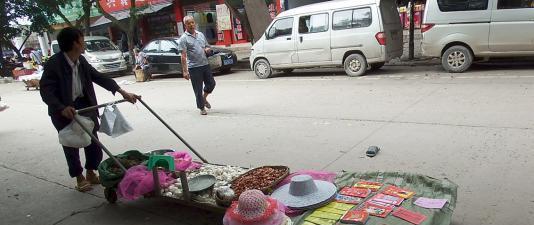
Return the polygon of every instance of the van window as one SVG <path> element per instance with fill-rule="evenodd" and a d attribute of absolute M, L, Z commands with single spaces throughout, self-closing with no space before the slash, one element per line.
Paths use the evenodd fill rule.
<path fill-rule="evenodd" d="M 534 0 L 499 0 L 498 3 L 498 9 L 510 9 L 529 8 L 534 8 Z"/>
<path fill-rule="evenodd" d="M 277 38 L 275 37 L 290 35 L 292 34 L 293 22 L 293 18 L 287 18 L 283 19 L 277 20 L 269 30 L 268 35 L 268 39 Z"/>
<path fill-rule="evenodd" d="M 334 12 L 333 17 L 333 29 L 336 30 L 367 27 L 372 24 L 372 16 L 370 8 L 359 8 L 361 9 L 347 10 Z"/>
<path fill-rule="evenodd" d="M 322 14 L 312 15 L 308 16 L 304 16 L 300 17 L 299 22 L 299 33 L 314 33 L 323 32 L 328 30 L 328 13 L 324 13 Z"/>
<path fill-rule="evenodd" d="M 488 0 L 438 0 L 438 4 L 440 11 L 444 12 L 459 11 L 467 11 L 482 10 L 486 10 L 488 7 Z"/>

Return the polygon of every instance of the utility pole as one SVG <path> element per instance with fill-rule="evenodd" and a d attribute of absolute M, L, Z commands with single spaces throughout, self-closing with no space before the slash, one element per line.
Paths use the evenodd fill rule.
<path fill-rule="evenodd" d="M 409 20 L 410 18 L 409 35 L 409 59 L 412 60 L 414 59 L 414 47 L 415 49 L 414 40 L 414 35 L 415 29 L 414 16 L 415 0 L 410 0 L 409 5 L 409 11 L 410 15 Z"/>

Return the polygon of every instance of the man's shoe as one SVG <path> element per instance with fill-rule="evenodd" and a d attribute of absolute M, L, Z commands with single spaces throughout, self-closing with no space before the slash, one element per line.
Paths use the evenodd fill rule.
<path fill-rule="evenodd" d="M 207 109 L 211 109 L 211 107 L 210 103 L 206 100 L 205 101 L 205 106 Z"/>
<path fill-rule="evenodd" d="M 88 172 L 86 175 L 86 179 L 90 184 L 94 185 L 101 184 L 100 180 L 98 175 L 97 175 L 93 172 Z"/>
<path fill-rule="evenodd" d="M 84 192 L 92 190 L 92 188 L 90 182 L 87 181 L 83 175 L 79 175 L 81 176 L 77 177 L 77 184 L 75 188 L 77 190 L 81 192 Z"/>
<path fill-rule="evenodd" d="M 207 115 L 207 111 L 205 109 L 201 109 L 200 112 L 201 115 Z"/>

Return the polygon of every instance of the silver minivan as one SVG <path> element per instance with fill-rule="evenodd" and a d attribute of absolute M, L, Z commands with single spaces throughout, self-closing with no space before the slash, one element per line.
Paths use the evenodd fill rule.
<path fill-rule="evenodd" d="M 117 46 L 112 43 L 108 38 L 99 36 L 85 36 L 84 39 L 86 48 L 84 53 L 82 54 L 85 58 L 98 72 L 107 74 L 114 73 L 125 74 L 127 70 L 127 64 L 122 53 Z M 60 49 L 57 40 L 53 40 L 51 44 L 51 48 L 54 54 L 60 52 Z"/>
<path fill-rule="evenodd" d="M 403 30 L 395 1 L 387 0 L 346 0 L 342 1 L 331 1 L 303 6 L 280 13 L 267 28 L 263 36 L 253 45 L 250 60 L 251 68 L 259 78 L 267 78 L 271 76 L 274 70 L 289 72 L 297 68 L 330 67 L 344 67 L 346 74 L 350 76 L 359 76 L 365 74 L 368 69 L 377 69 L 383 66 L 385 62 L 401 56 L 403 51 Z"/>
<path fill-rule="evenodd" d="M 465 72 L 475 60 L 486 60 L 492 57 L 505 57 L 534 56 L 534 0 L 428 0 L 426 6 L 422 29 L 423 36 L 422 47 L 423 55 L 433 57 L 441 57 L 442 65 L 444 69 L 450 72 Z"/>

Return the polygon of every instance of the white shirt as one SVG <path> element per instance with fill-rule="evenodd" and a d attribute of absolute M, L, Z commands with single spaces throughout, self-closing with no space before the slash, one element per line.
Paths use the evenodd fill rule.
<path fill-rule="evenodd" d="M 78 59 L 75 63 L 71 61 L 71 60 L 65 52 L 64 55 L 66 59 L 72 70 L 72 96 L 73 102 L 76 98 L 81 97 L 83 97 L 83 90 L 81 80 L 80 78 L 78 69 L 80 64 Z"/>

